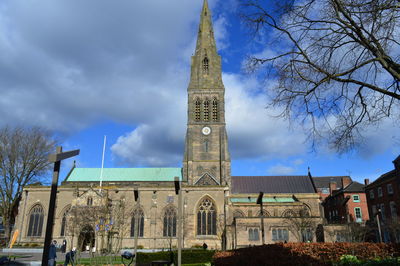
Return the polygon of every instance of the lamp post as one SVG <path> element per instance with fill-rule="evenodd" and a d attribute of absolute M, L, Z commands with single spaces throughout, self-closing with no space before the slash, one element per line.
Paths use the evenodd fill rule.
<path fill-rule="evenodd" d="M 134 265 L 136 266 L 137 264 L 137 248 L 138 244 L 139 226 L 139 216 L 140 200 L 138 187 L 135 187 L 134 190 L 134 196 L 137 208 L 136 209 L 134 213 L 135 217 L 134 216 L 135 222 L 135 226 L 134 231 L 135 235 L 134 244 Z"/>
<path fill-rule="evenodd" d="M 383 242 L 382 239 L 381 229 L 380 222 L 379 214 L 381 213 L 381 209 L 379 207 L 377 214 L 376 213 L 377 221 L 379 236 L 379 241 L 382 242 Z"/>
<path fill-rule="evenodd" d="M 261 223 L 262 239 L 262 245 L 266 244 L 265 243 L 264 228 L 264 221 L 263 204 L 263 192 L 260 192 L 257 200 L 257 204 L 261 205 L 260 206 Z"/>
<path fill-rule="evenodd" d="M 179 177 L 175 177 L 174 179 L 175 191 L 176 195 L 178 195 L 178 226 L 177 230 L 178 244 L 178 266 L 181 266 L 181 261 L 182 241 L 182 189 L 181 189 Z"/>

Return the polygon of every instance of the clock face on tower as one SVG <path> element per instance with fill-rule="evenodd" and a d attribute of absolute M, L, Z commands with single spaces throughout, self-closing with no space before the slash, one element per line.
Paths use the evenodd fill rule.
<path fill-rule="evenodd" d="M 205 135 L 209 135 L 211 132 L 211 128 L 207 126 L 206 126 L 202 128 L 202 134 Z"/>

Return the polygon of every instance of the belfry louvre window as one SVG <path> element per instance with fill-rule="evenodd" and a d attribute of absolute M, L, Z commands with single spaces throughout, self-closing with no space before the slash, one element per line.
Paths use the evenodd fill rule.
<path fill-rule="evenodd" d="M 27 236 L 34 237 L 40 237 L 42 234 L 44 215 L 42 206 L 38 205 L 36 205 L 36 206 L 32 208 L 29 219 L 28 231 Z"/>
<path fill-rule="evenodd" d="M 206 56 L 203 60 L 203 72 L 204 74 L 208 74 L 209 72 L 209 60 Z"/>
<path fill-rule="evenodd" d="M 175 208 L 171 207 L 170 207 L 165 211 L 163 221 L 163 236 L 166 237 L 175 237 L 176 235 L 176 228 L 177 218 Z"/>
<path fill-rule="evenodd" d="M 139 221 L 138 226 L 138 233 L 139 231 L 138 237 L 143 237 L 144 233 L 144 214 L 142 209 L 138 209 L 134 211 L 131 221 L 131 231 L 130 236 L 133 237 L 135 236 L 135 227 L 136 221 Z"/>
<path fill-rule="evenodd" d="M 212 114 L 212 118 L 214 122 L 217 122 L 218 120 L 218 102 L 216 98 L 214 98 L 213 101 Z"/>
<path fill-rule="evenodd" d="M 207 99 L 204 103 L 204 121 L 209 121 L 209 102 Z"/>
<path fill-rule="evenodd" d="M 216 235 L 216 220 L 217 214 L 213 203 L 209 198 L 205 198 L 200 204 L 198 209 L 197 218 L 197 235 Z"/>
<path fill-rule="evenodd" d="M 199 99 L 196 99 L 195 104 L 195 121 L 200 121 L 201 107 L 201 103 Z"/>

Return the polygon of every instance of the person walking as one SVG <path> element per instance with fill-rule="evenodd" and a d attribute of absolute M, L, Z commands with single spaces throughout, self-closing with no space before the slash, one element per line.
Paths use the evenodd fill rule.
<path fill-rule="evenodd" d="M 48 266 L 54 266 L 56 265 L 56 261 L 55 260 L 57 256 L 56 253 L 56 247 L 57 241 L 55 240 L 54 239 L 50 245 L 48 261 Z"/>

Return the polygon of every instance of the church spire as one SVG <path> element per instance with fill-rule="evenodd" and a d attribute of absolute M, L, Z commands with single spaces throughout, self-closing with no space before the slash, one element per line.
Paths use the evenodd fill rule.
<path fill-rule="evenodd" d="M 211 13 L 208 6 L 208 1 L 204 0 L 203 5 L 203 6 L 200 18 L 200 22 L 197 41 L 196 50 L 195 54 L 201 53 L 201 49 L 206 49 L 216 53 L 216 48 L 213 29 L 211 17 Z"/>
<path fill-rule="evenodd" d="M 211 13 L 209 9 L 207 0 L 204 0 L 200 18 L 200 22 L 197 39 L 196 49 L 194 55 L 192 56 L 191 69 L 191 77 L 189 86 L 189 90 L 206 89 L 224 90 L 222 82 L 221 59 L 217 52 L 213 29 L 212 22 Z"/>

